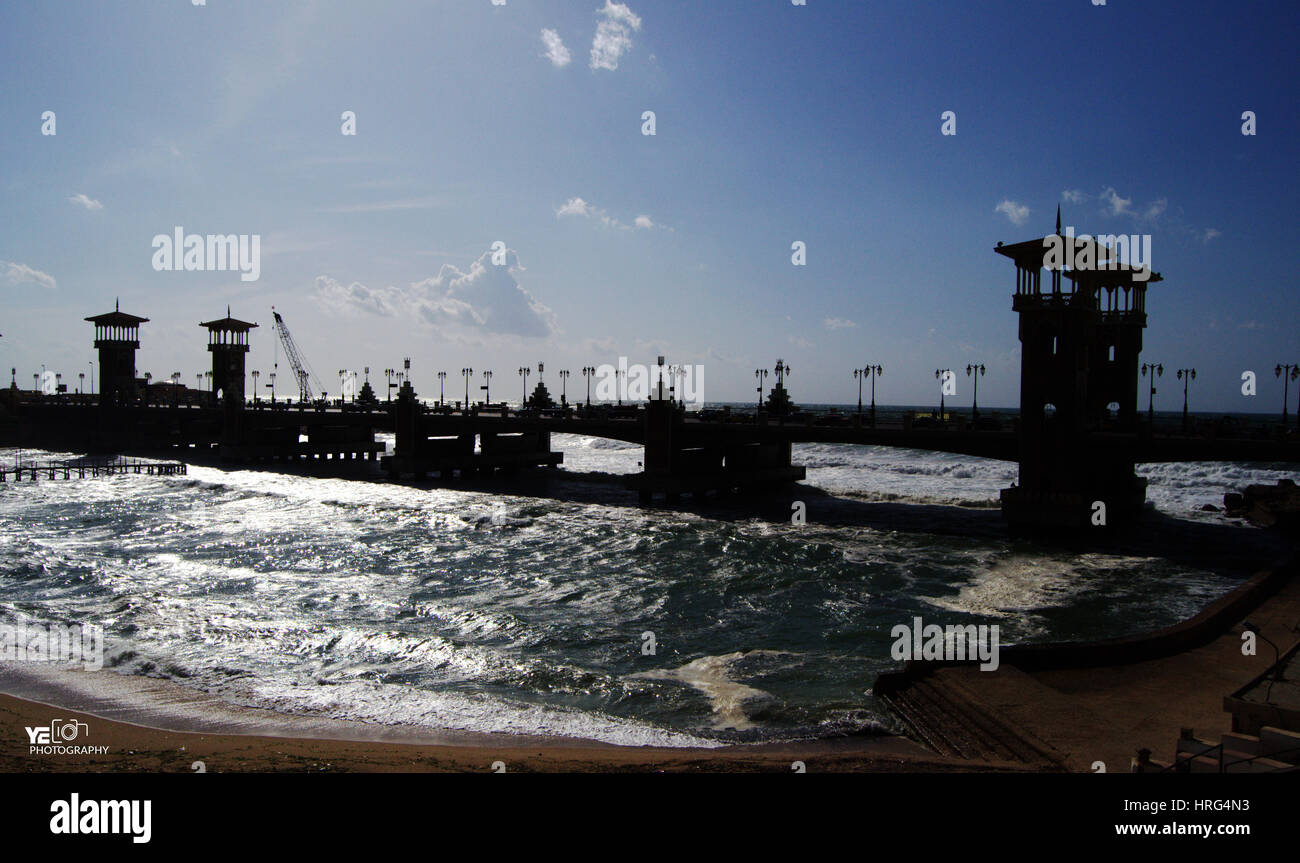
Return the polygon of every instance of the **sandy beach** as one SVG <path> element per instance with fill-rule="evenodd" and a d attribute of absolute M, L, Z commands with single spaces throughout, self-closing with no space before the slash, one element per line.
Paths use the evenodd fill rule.
<path fill-rule="evenodd" d="M 813 743 L 728 747 L 708 750 L 616 746 L 580 741 L 522 743 L 500 735 L 480 744 L 425 744 L 367 740 L 172 731 L 104 718 L 8 695 L 0 695 L 0 722 L 7 731 L 0 749 L 0 771 L 9 773 L 190 772 L 200 769 L 210 772 L 336 773 L 350 772 L 500 772 L 499 761 L 507 772 L 553 773 L 558 772 L 687 772 L 692 773 L 791 772 L 795 761 L 802 761 L 808 772 L 1022 772 L 1024 766 L 985 764 L 939 757 L 902 737 L 847 738 Z M 48 725 L 52 717 L 87 722 L 95 745 L 110 747 L 106 755 L 31 756 L 24 728 Z"/>

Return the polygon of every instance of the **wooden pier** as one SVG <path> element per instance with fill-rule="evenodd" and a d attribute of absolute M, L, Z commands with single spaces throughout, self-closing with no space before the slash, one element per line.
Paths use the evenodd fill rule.
<path fill-rule="evenodd" d="M 86 460 L 35 462 L 26 464 L 18 463 L 12 466 L 0 466 L 0 483 L 12 481 L 34 481 L 42 477 L 50 480 L 108 476 L 127 474 L 158 476 L 186 475 L 187 465 L 181 462 L 158 462 L 119 458 L 110 460 Z"/>

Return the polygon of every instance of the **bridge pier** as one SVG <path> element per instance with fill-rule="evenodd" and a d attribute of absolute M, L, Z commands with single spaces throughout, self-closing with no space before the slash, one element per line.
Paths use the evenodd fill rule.
<path fill-rule="evenodd" d="M 712 492 L 722 495 L 737 489 L 749 490 L 784 486 L 806 478 L 805 467 L 792 465 L 792 443 L 774 434 L 768 436 L 756 427 L 735 439 L 701 438 L 701 432 L 692 433 L 685 424 L 682 410 L 672 401 L 652 398 L 646 406 L 644 471 L 625 480 L 627 488 L 637 490 L 640 503 L 650 504 L 655 494 L 662 494 L 669 503 L 677 502 L 684 492 L 701 498 Z"/>

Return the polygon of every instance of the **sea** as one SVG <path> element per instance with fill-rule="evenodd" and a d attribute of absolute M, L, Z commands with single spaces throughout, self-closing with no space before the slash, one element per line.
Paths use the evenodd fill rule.
<path fill-rule="evenodd" d="M 374 727 L 572 738 L 626 745 L 711 746 L 888 733 L 897 726 L 871 693 L 874 677 L 901 664 L 891 653 L 894 626 L 913 623 L 998 625 L 1002 645 L 1121 636 L 1171 624 L 1197 612 L 1244 577 L 1194 555 L 1163 552 L 1160 547 L 1070 549 L 1006 537 L 997 510 L 998 492 L 1017 478 L 1015 464 L 965 456 L 881 447 L 800 443 L 792 453 L 808 479 L 793 489 L 755 497 L 642 507 L 620 481 L 641 468 L 642 448 L 618 441 L 556 433 L 551 444 L 565 455 L 561 469 L 476 484 L 392 483 L 376 478 L 191 464 L 185 476 L 132 475 L 0 485 L 0 624 L 92 624 L 105 632 L 105 674 L 161 680 L 233 707 L 262 709 L 294 720 L 341 720 Z M 1225 492 L 1297 475 L 1286 465 L 1195 463 L 1142 465 L 1153 509 L 1168 522 L 1249 536 L 1254 529 L 1229 525 L 1220 511 Z M 68 458 L 76 454 L 0 449 L 0 463 Z"/>

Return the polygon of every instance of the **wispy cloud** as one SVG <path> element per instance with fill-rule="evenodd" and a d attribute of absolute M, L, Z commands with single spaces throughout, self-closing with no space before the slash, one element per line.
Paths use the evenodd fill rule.
<path fill-rule="evenodd" d="M 606 5 L 596 13 L 602 17 L 594 36 L 590 52 L 590 69 L 595 70 L 603 69 L 612 71 L 617 69 L 621 58 L 632 47 L 631 34 L 641 28 L 641 18 L 631 11 L 627 5 L 606 0 Z"/>
<path fill-rule="evenodd" d="M 560 206 L 556 211 L 557 217 L 578 216 L 589 216 L 594 212 L 594 208 L 589 205 L 582 197 L 573 197 Z"/>
<path fill-rule="evenodd" d="M 1081 203 L 1089 197 L 1081 190 L 1075 189 L 1063 191 L 1061 195 L 1063 201 L 1076 204 Z"/>
<path fill-rule="evenodd" d="M 824 319 L 824 325 L 827 330 L 833 330 L 854 328 L 858 325 L 854 321 L 836 317 L 829 317 Z"/>
<path fill-rule="evenodd" d="M 1108 209 L 1108 213 L 1113 216 L 1128 214 L 1132 215 L 1132 198 L 1124 198 L 1119 195 L 1113 187 L 1107 187 L 1099 196 L 1102 201 L 1106 203 Z"/>
<path fill-rule="evenodd" d="M 546 48 L 545 57 L 557 68 L 563 68 L 571 62 L 571 53 L 565 45 L 557 31 L 544 28 L 541 32 L 541 38 Z"/>
<path fill-rule="evenodd" d="M 1015 225 L 1023 225 L 1027 220 L 1030 211 L 1028 207 L 1009 199 L 1005 199 L 995 207 L 995 212 L 1003 213 Z"/>
<path fill-rule="evenodd" d="M 1202 239 L 1203 242 L 1208 242 L 1221 236 L 1222 236 L 1222 232 L 1214 228 L 1208 228 L 1203 232 Z"/>
<path fill-rule="evenodd" d="M 57 287 L 54 277 L 24 264 L 0 260 L 0 270 L 2 270 L 5 283 L 11 286 L 18 286 L 24 284 L 33 284 L 50 291 Z"/>
<path fill-rule="evenodd" d="M 642 214 L 635 217 L 631 226 L 609 215 L 607 211 L 580 197 L 572 197 L 555 209 L 557 218 L 578 217 L 595 219 L 607 227 L 621 230 L 642 229 L 653 229 L 658 228 L 673 232 L 673 229 L 656 223 L 649 215 Z"/>
<path fill-rule="evenodd" d="M 69 197 L 68 200 L 73 203 L 81 206 L 88 210 L 93 211 L 100 210 L 103 206 L 100 201 L 93 199 L 83 193 L 79 193 Z"/>
<path fill-rule="evenodd" d="M 1160 198 L 1147 205 L 1142 214 L 1142 219 L 1146 221 L 1154 221 L 1164 214 L 1167 209 L 1167 198 Z"/>

